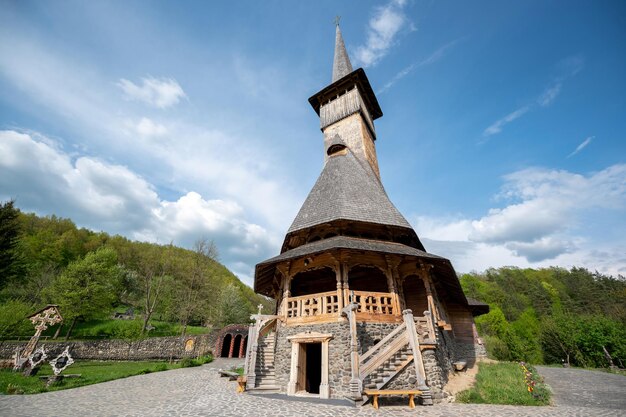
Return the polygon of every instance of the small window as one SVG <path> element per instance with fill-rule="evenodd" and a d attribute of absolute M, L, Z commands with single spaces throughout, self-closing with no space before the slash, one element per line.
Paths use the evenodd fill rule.
<path fill-rule="evenodd" d="M 346 146 L 342 144 L 333 144 L 328 148 L 327 153 L 328 156 L 332 156 L 337 154 L 342 151 L 346 149 Z"/>

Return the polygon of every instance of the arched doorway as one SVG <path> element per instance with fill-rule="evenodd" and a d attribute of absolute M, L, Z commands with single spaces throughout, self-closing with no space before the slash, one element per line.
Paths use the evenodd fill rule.
<path fill-rule="evenodd" d="M 404 280 L 403 287 L 405 303 L 407 308 L 412 310 L 414 316 L 419 317 L 424 315 L 424 311 L 428 310 L 428 300 L 425 286 L 423 280 L 419 277 L 415 275 L 409 275 Z"/>
<path fill-rule="evenodd" d="M 359 265 L 350 269 L 348 273 L 348 281 L 350 290 L 359 291 L 382 292 L 390 292 L 386 275 L 377 267 Z"/>
<path fill-rule="evenodd" d="M 226 334 L 223 339 L 220 353 L 220 357 L 229 357 L 229 355 L 232 339 L 232 335 L 230 334 Z"/>
<path fill-rule="evenodd" d="M 229 353 L 229 357 L 233 357 L 237 358 L 239 357 L 239 353 L 241 346 L 242 339 L 242 335 L 239 334 L 234 337 L 234 341 L 232 345 L 232 348 Z"/>
<path fill-rule="evenodd" d="M 324 267 L 298 273 L 293 277 L 290 288 L 291 296 L 295 297 L 304 295 L 321 293 L 336 290 L 337 286 L 336 274 L 330 267 Z"/>

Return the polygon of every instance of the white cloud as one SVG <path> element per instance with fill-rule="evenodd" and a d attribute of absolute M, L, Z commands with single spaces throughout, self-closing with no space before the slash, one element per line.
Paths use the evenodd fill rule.
<path fill-rule="evenodd" d="M 206 200 L 198 192 L 190 191 L 173 202 L 163 199 L 157 194 L 154 186 L 126 167 L 109 163 L 87 156 L 81 156 L 74 160 L 68 154 L 33 135 L 14 131 L 0 131 L 0 200 L 16 198 L 18 207 L 44 214 L 54 214 L 71 218 L 81 226 L 124 235 L 134 239 L 163 243 L 172 241 L 176 244 L 189 247 L 199 238 L 204 237 L 215 240 L 226 266 L 237 265 L 239 276 L 251 284 L 251 272 L 255 263 L 274 254 L 280 243 L 279 239 L 260 226 L 247 220 L 247 212 L 234 201 L 219 199 Z"/>
<path fill-rule="evenodd" d="M 510 113 L 504 117 L 498 120 L 483 131 L 483 136 L 489 136 L 497 134 L 501 132 L 503 127 L 507 124 L 512 122 L 525 114 L 530 110 L 530 106 L 524 106 Z"/>
<path fill-rule="evenodd" d="M 562 86 L 562 82 L 559 81 L 552 86 L 546 89 L 537 100 L 538 104 L 544 107 L 550 105 L 556 98 L 559 94 L 561 90 Z"/>
<path fill-rule="evenodd" d="M 378 91 L 378 95 L 379 94 L 383 93 L 392 87 L 396 83 L 403 78 L 409 74 L 417 68 L 435 63 L 444 57 L 448 49 L 455 45 L 459 40 L 459 38 L 439 48 L 425 59 L 419 62 L 415 62 L 400 71 Z"/>
<path fill-rule="evenodd" d="M 484 138 L 500 133 L 505 125 L 517 119 L 525 114 L 534 107 L 538 105 L 541 107 L 547 107 L 555 100 L 562 90 L 563 82 L 567 79 L 575 75 L 582 70 L 584 63 L 583 56 L 577 55 L 562 60 L 558 65 L 562 75 L 556 78 L 553 85 L 545 89 L 533 103 L 522 107 L 495 122 L 483 131 Z M 483 139 L 479 144 L 486 142 L 487 139 Z"/>
<path fill-rule="evenodd" d="M 144 117 L 134 126 L 136 131 L 140 136 L 145 137 L 157 137 L 166 135 L 168 133 L 168 129 L 163 125 L 155 122 L 148 118 Z"/>
<path fill-rule="evenodd" d="M 117 84 L 123 91 L 127 99 L 140 101 L 155 107 L 163 109 L 177 104 L 182 98 L 186 98 L 186 94 L 176 80 L 169 78 L 159 78 L 147 77 L 142 79 L 141 86 L 125 79 L 121 79 Z"/>
<path fill-rule="evenodd" d="M 356 62 L 365 67 L 374 65 L 387 54 L 389 49 L 393 46 L 397 34 L 406 26 L 413 29 L 406 15 L 403 10 L 407 3 L 405 0 L 393 0 L 384 6 L 376 8 L 373 15 L 368 24 L 367 40 L 366 44 L 357 48 L 355 54 Z"/>
<path fill-rule="evenodd" d="M 441 250 L 441 254 L 449 256 L 465 271 L 493 266 L 513 265 L 524 266 L 545 266 L 552 262 L 563 264 L 583 266 L 615 274 L 622 273 L 626 265 L 626 256 L 613 254 L 608 258 L 601 258 L 598 247 L 607 245 L 608 230 L 599 242 L 587 234 L 585 240 L 577 234 L 583 227 L 593 227 L 595 217 L 623 219 L 626 206 L 626 164 L 618 164 L 597 172 L 585 175 L 565 171 L 531 168 L 515 172 L 504 177 L 505 183 L 499 198 L 512 202 L 504 207 L 490 209 L 486 215 L 478 219 L 416 217 L 414 223 L 417 233 L 427 244 L 427 249 Z M 624 220 L 616 220 L 611 227 L 623 227 Z"/>
<path fill-rule="evenodd" d="M 583 142 L 578 145 L 574 151 L 567 156 L 567 158 L 569 158 L 575 155 L 581 151 L 592 142 L 592 140 L 596 137 L 594 136 L 590 136 L 592 137 L 587 137 Z"/>

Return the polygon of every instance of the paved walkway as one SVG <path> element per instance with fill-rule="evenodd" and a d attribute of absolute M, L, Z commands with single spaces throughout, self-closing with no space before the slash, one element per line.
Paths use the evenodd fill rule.
<path fill-rule="evenodd" d="M 449 404 L 421 407 L 411 410 L 404 406 L 383 406 L 378 411 L 369 406 L 357 408 L 268 398 L 246 394 L 235 394 L 235 383 L 218 377 L 216 369 L 229 367 L 233 362 L 219 359 L 212 363 L 201 367 L 179 369 L 162 373 L 154 373 L 68 390 L 24 396 L 0 396 L 0 416 L 225 416 L 284 417 L 317 416 L 420 416 L 441 417 L 464 416 L 504 417 L 531 416 L 626 416 L 626 392 L 624 388 L 626 378 L 614 375 L 569 369 L 541 368 L 550 384 L 555 384 L 557 407 L 525 407 Z M 581 378 L 591 382 L 599 388 L 579 390 Z M 566 391 L 573 387 L 577 390 L 572 399 Z M 615 388 L 605 389 L 607 382 Z"/>

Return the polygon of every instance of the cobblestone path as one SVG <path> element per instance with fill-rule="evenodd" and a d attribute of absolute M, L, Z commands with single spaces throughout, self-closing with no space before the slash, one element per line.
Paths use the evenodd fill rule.
<path fill-rule="evenodd" d="M 555 368 L 540 368 L 542 372 L 546 369 L 546 380 L 556 388 L 557 407 L 525 407 L 449 404 L 421 407 L 411 410 L 405 406 L 382 406 L 378 411 L 369 406 L 357 408 L 268 398 L 246 394 L 235 394 L 235 383 L 218 377 L 216 369 L 229 367 L 232 362 L 219 360 L 204 366 L 143 375 L 75 389 L 24 396 L 0 396 L 0 416 L 238 416 L 270 417 L 331 416 L 419 416 L 442 417 L 465 416 L 503 417 L 532 416 L 626 416 L 624 405 L 624 380 L 614 379 L 615 375 L 592 372 L 581 377 L 580 371 Z M 582 390 L 585 378 L 599 388 Z M 566 391 L 572 387 L 577 391 L 573 395 L 576 400 L 571 400 Z M 606 389 L 607 383 L 614 387 L 614 391 Z"/>
<path fill-rule="evenodd" d="M 622 410 L 624 416 L 626 413 L 626 377 L 619 375 L 587 370 L 568 368 L 537 367 L 538 371 L 544 378 L 547 384 L 552 387 L 554 394 L 554 403 L 558 406 L 592 407 Z"/>

